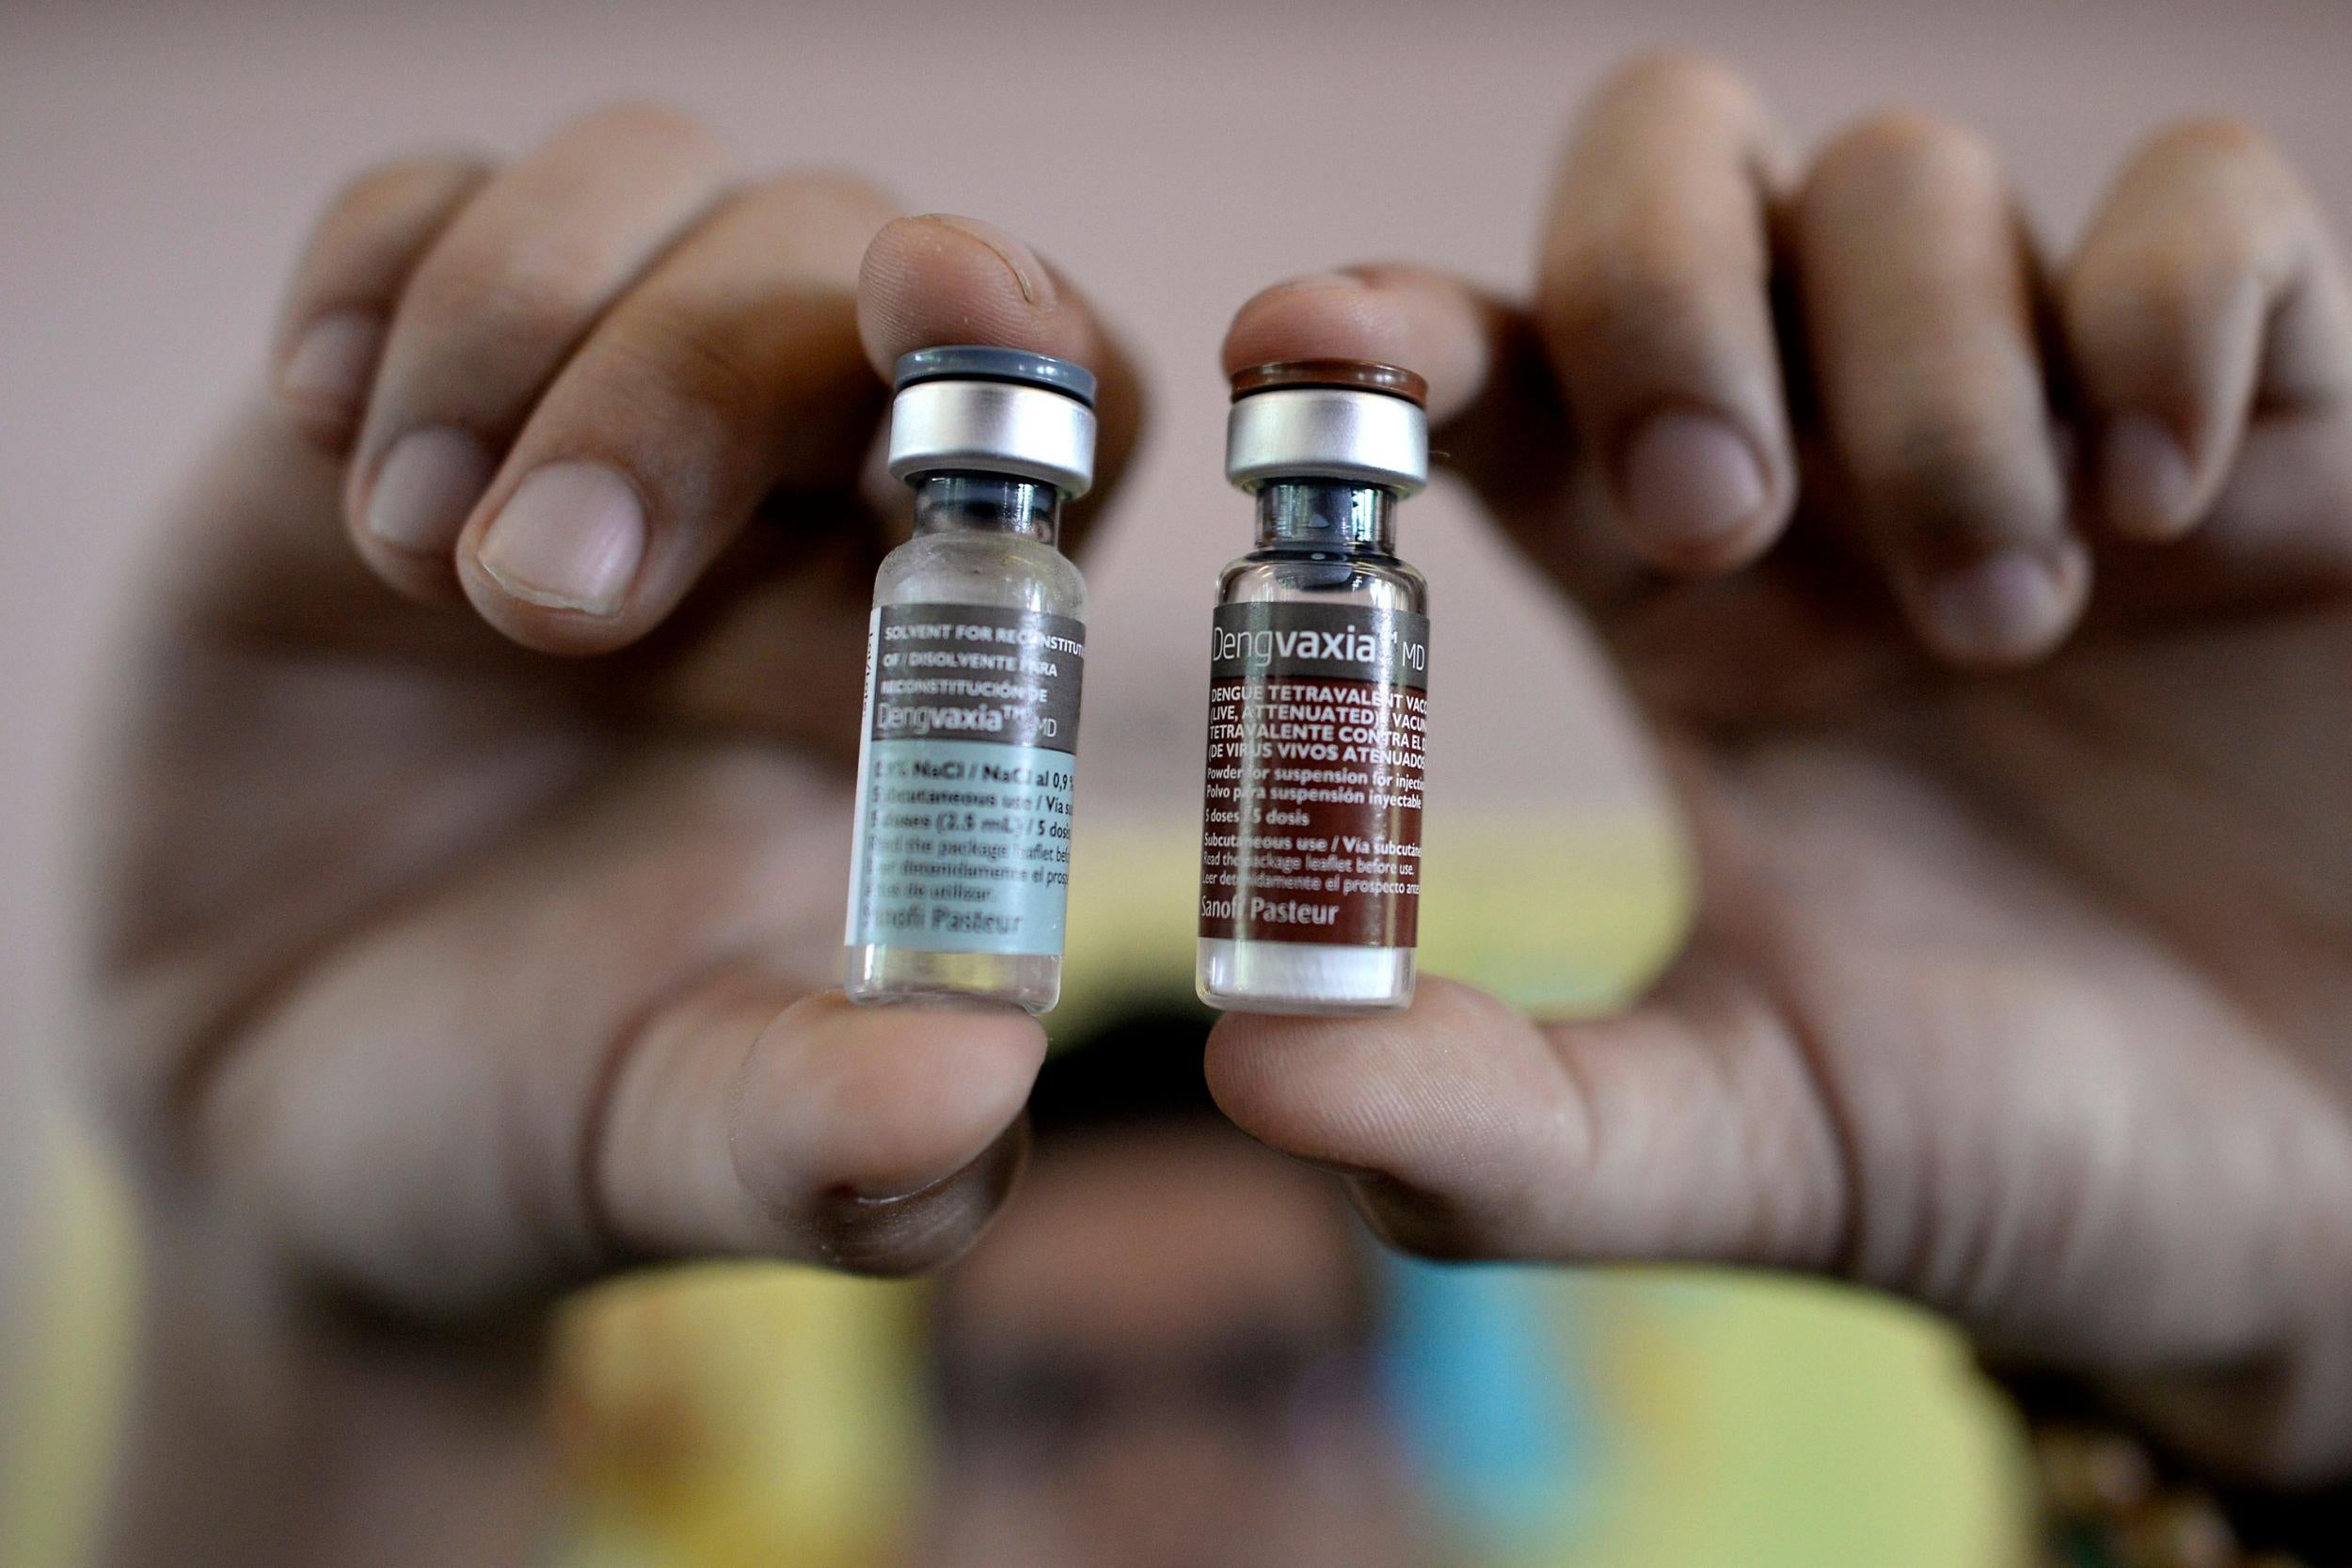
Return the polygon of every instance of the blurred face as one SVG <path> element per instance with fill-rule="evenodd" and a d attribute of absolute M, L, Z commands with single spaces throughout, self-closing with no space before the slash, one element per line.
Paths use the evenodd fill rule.
<path fill-rule="evenodd" d="M 1375 1568 L 1418 1561 L 1419 1523 L 1372 1392 L 1361 1334 L 1365 1275 L 1344 1212 L 1326 1181 L 1206 1124 L 1128 1136 L 1103 1134 L 1041 1158 L 988 1240 L 948 1282 L 939 1327 L 943 1397 L 940 1479 L 923 1560 L 941 1568 Z"/>

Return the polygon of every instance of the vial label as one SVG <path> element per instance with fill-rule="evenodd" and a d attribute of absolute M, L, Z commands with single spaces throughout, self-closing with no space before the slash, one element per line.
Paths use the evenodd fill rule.
<path fill-rule="evenodd" d="M 1290 602 L 1222 605 L 1215 611 L 1199 934 L 1209 938 L 1395 947 L 1415 945 L 1420 888 L 1428 622 L 1415 612 Z"/>
<path fill-rule="evenodd" d="M 847 942 L 932 951 L 1058 956 L 1062 946 L 1073 815 L 1074 755 L 1085 651 L 1083 625 L 1071 617 L 986 607 L 930 604 L 878 608 L 869 625 L 866 728 L 861 750 Z"/>

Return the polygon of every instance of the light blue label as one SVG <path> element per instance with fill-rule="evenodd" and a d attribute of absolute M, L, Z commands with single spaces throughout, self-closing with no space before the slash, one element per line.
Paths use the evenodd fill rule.
<path fill-rule="evenodd" d="M 849 925 L 850 942 L 885 944 L 930 951 L 1058 955 L 1063 942 L 1073 796 L 1073 757 L 1066 752 L 988 741 L 869 738 L 866 742 Z"/>

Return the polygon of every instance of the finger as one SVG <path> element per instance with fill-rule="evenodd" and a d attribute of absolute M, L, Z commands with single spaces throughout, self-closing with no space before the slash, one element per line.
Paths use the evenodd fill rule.
<path fill-rule="evenodd" d="M 612 1239 L 625 1250 L 660 1257 L 716 1255 L 787 1257 L 866 1274 L 905 1274 L 939 1267 L 972 1244 L 1010 1191 L 1026 1149 L 1019 1119 L 1045 1051 L 1043 1029 L 1018 1009 L 854 1006 L 834 991 L 782 1006 L 771 986 L 755 984 L 691 999 L 651 1028 L 614 1090 L 595 1176 Z"/>
<path fill-rule="evenodd" d="M 368 172 L 346 185 L 323 213 L 296 266 L 275 336 L 271 385 L 280 405 L 298 432 L 332 452 L 343 451 L 355 434 L 396 301 L 418 260 L 489 175 L 479 160 L 456 157 L 422 157 L 397 162 Z"/>
<path fill-rule="evenodd" d="M 1431 268 L 1377 263 L 1301 277 L 1272 285 L 1244 304 L 1230 325 L 1221 353 L 1228 376 L 1256 365 L 1300 359 L 1351 359 L 1396 365 L 1421 373 L 1428 385 L 1428 409 L 1433 429 L 1441 430 L 1486 389 L 1495 350 L 1493 315 L 1499 308 L 1464 282 Z"/>
<path fill-rule="evenodd" d="M 576 121 L 478 194 L 419 262 L 394 314 L 346 483 L 346 516 L 357 548 L 383 579 L 420 597 L 446 597 L 455 587 L 452 547 L 538 396 L 603 312 L 715 198 L 723 167 L 718 148 L 702 129 L 664 110 L 623 107 Z"/>
<path fill-rule="evenodd" d="M 748 743 L 628 764 L 580 754 L 581 784 L 523 835 L 392 922 L 360 922 L 233 1047 L 175 1067 L 170 1100 L 189 1112 L 193 1156 L 272 1227 L 294 1265 L 416 1316 L 453 1321 L 543 1302 L 563 1289 L 636 1262 L 719 1254 L 771 1257 L 888 1273 L 938 1262 L 975 1237 L 1020 1164 L 1016 1123 L 1045 1046 L 1041 1028 L 1018 1009 L 937 1006 L 854 1009 L 766 957 L 827 949 L 804 890 L 843 844 L 829 781 L 769 747 Z"/>
<path fill-rule="evenodd" d="M 779 180 L 735 198 L 691 234 L 608 313 L 548 389 L 460 539 L 454 555 L 467 594 L 487 621 L 516 641 L 544 651 L 582 655 L 621 647 L 659 625 L 773 489 L 847 488 L 854 483 L 882 405 L 883 388 L 868 369 L 856 330 L 856 276 L 867 240 L 896 211 L 883 194 L 845 178 L 804 176 Z"/>
<path fill-rule="evenodd" d="M 1021 1114 L 1046 1049 L 1042 1028 L 1017 1008 L 854 1007 L 836 991 L 807 997 L 764 974 L 719 972 L 634 1014 L 603 1053 L 510 1064 L 500 1083 L 405 1067 L 377 1052 L 267 1050 L 230 1064 L 215 1101 L 215 1126 L 242 1129 L 237 1157 L 289 1231 L 304 1265 L 418 1318 L 461 1322 L 528 1305 L 628 1267 L 718 1257 L 765 1258 L 875 1275 L 917 1273 L 946 1263 L 975 1242 L 1009 1195 L 1026 1156 Z"/>
<path fill-rule="evenodd" d="M 990 224 L 964 217 L 933 214 L 893 222 L 873 238 L 860 274 L 858 323 L 870 364 L 886 381 L 901 354 L 950 342 L 1015 347 L 1073 360 L 1096 374 L 1098 430 L 1095 483 L 1069 511 L 1064 528 L 1064 547 L 1073 547 L 1116 489 L 1139 436 L 1144 407 L 1140 381 L 1132 357 L 1077 289 L 1021 241 Z"/>
<path fill-rule="evenodd" d="M 2063 285 L 2060 314 L 2074 374 L 2096 431 L 2099 515 L 2119 534 L 2151 540 L 2179 537 L 2206 518 L 2240 454 L 2254 404 L 2294 411 L 2343 397 L 2352 390 L 2352 295 L 2310 193 L 2259 132 L 2235 121 L 2196 119 L 2159 133 L 2129 161 L 2105 198 Z"/>
<path fill-rule="evenodd" d="M 1722 569 L 1756 556 L 1781 530 L 1797 490 L 1771 293 L 1772 261 L 1769 210 L 1782 179 L 1779 136 L 1746 85 L 1721 66 L 1688 55 L 1661 55 L 1633 64 L 1602 87 L 1578 128 L 1549 207 L 1536 314 L 1581 436 L 1602 462 L 1615 515 L 1637 553 L 1661 567 L 1690 571 Z"/>
<path fill-rule="evenodd" d="M 1272 285 L 1242 305 L 1227 333 L 1222 354 L 1228 374 L 1256 365 L 1292 359 L 1342 358 L 1397 364 L 1421 373 L 1428 383 L 1432 459 L 1463 475 L 1500 522 L 1571 592 L 1596 610 L 1613 602 L 1642 569 L 1604 531 L 1562 528 L 1561 518 L 1580 515 L 1590 500 L 1590 464 L 1583 464 L 1532 318 L 1472 285 L 1431 268 L 1377 263 L 1312 275 Z"/>
<path fill-rule="evenodd" d="M 1370 1021 L 1230 1015 L 1211 1033 L 1206 1064 L 1211 1090 L 1237 1124 L 1278 1148 L 1339 1170 L 1384 1239 L 1428 1257 L 1532 1260 L 1694 1262 L 1788 1269 L 1897 1291 L 1958 1318 L 1981 1342 L 2082 1368 L 2260 1366 L 2249 1348 L 2303 1339 L 2310 1299 L 2280 1283 L 2307 1259 L 2332 1269 L 2290 1195 L 2346 1167 L 2342 1124 L 2296 1072 L 2261 1055 L 2215 1077 L 2229 1052 L 2204 1032 L 2074 1030 L 2063 1041 L 2006 1010 L 1977 968 L 1964 968 L 1965 1016 L 1938 1022 L 1931 985 L 1911 1024 L 1931 1035 L 1952 1027 L 1985 1049 L 1899 1062 L 1905 1040 L 1880 1031 L 1862 1051 L 1892 1074 L 1856 1070 L 1851 1001 L 1825 1016 L 1740 960 L 1740 938 L 1703 936 L 1656 992 L 1628 1015 L 1540 1026 L 1484 992 L 1427 981 L 1411 1009 Z M 2069 1098 L 2110 1052 L 2147 1080 L 2163 1135 L 2142 1140 L 2130 1173 L 2112 1164 L 2115 1129 Z M 2227 1078 L 2233 1114 L 2207 1124 L 2195 1114 Z M 2245 1137 L 2249 1124 L 2270 1130 L 2259 1151 Z"/>
<path fill-rule="evenodd" d="M 1885 116 L 1841 135 L 1824 153 L 1803 191 L 1795 219 L 1798 276 L 1826 435 L 1858 507 L 1860 527 L 1922 639 L 1947 660 L 2002 667 L 2028 661 L 2055 647 L 2079 617 L 2089 591 L 2089 555 L 2073 532 L 2037 341 L 2033 280 L 2027 247 L 1995 157 L 1969 133 L 1919 116 Z"/>
<path fill-rule="evenodd" d="M 1540 1026 L 1491 996 L 1450 981 L 1424 982 L 1409 1010 L 1374 1021 L 1228 1015 L 1210 1036 L 1206 1067 L 1214 1095 L 1237 1125 L 1276 1148 L 1348 1173 L 1369 1219 L 1394 1244 L 1434 1256 L 1573 1259 L 1657 1259 L 1822 1269 L 1836 1260 L 1849 1202 L 1838 1139 L 1794 1044 L 1760 1000 L 1694 959 L 1633 1013 L 1607 1022 Z"/>

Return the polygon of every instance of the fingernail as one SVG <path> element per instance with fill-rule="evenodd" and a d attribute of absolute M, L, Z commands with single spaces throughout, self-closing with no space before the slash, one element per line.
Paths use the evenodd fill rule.
<path fill-rule="evenodd" d="M 2101 497 L 2107 520 L 2120 531 L 2138 537 L 2161 538 L 2176 533 L 2190 522 L 2191 479 L 2187 459 L 2178 440 L 2157 420 L 2145 415 L 2124 414 L 2109 421 L 2103 441 L 2099 477 Z"/>
<path fill-rule="evenodd" d="M 981 221 L 950 214 L 934 214 L 932 220 L 963 233 L 993 251 L 1012 275 L 1026 302 L 1041 309 L 1052 309 L 1057 297 L 1050 274 L 1033 250 L 1008 232 Z"/>
<path fill-rule="evenodd" d="M 1931 635 L 1947 657 L 1971 661 L 2005 661 L 2027 657 L 2039 651 L 2063 623 L 2068 610 L 2069 593 L 2053 562 L 2033 551 L 2012 547 L 1931 579 L 1926 586 L 1922 602 Z"/>
<path fill-rule="evenodd" d="M 495 465 L 486 448 L 471 435 L 447 427 L 427 427 L 400 436 L 380 466 L 368 499 L 363 523 L 375 539 L 403 551 L 422 555 L 445 552 L 453 546 L 493 476 Z"/>
<path fill-rule="evenodd" d="M 1767 483 L 1752 448 L 1737 430 L 1719 417 L 1678 409 L 1651 416 L 1644 421 L 1624 450 L 1619 477 L 1620 491 L 1633 525 L 1655 543 L 1683 549 L 1716 545 L 1748 526 L 1768 502 Z"/>
<path fill-rule="evenodd" d="M 961 1169 L 912 1184 L 902 1180 L 845 1189 L 837 1196 L 837 1201 L 852 1211 L 869 1211 L 902 1205 L 944 1188 L 962 1173 Z"/>
<path fill-rule="evenodd" d="M 477 557 L 481 567 L 508 593 L 530 603 L 601 616 L 616 613 L 644 555 L 648 528 L 635 489 L 611 468 L 591 463 L 568 462 L 545 466 L 529 475 L 503 506 L 483 539 Z"/>
<path fill-rule="evenodd" d="M 281 394 L 290 400 L 326 413 L 346 418 L 359 409 L 386 332 L 382 318 L 370 313 L 341 309 L 320 317 L 304 331 L 281 367 L 278 382 Z"/>

